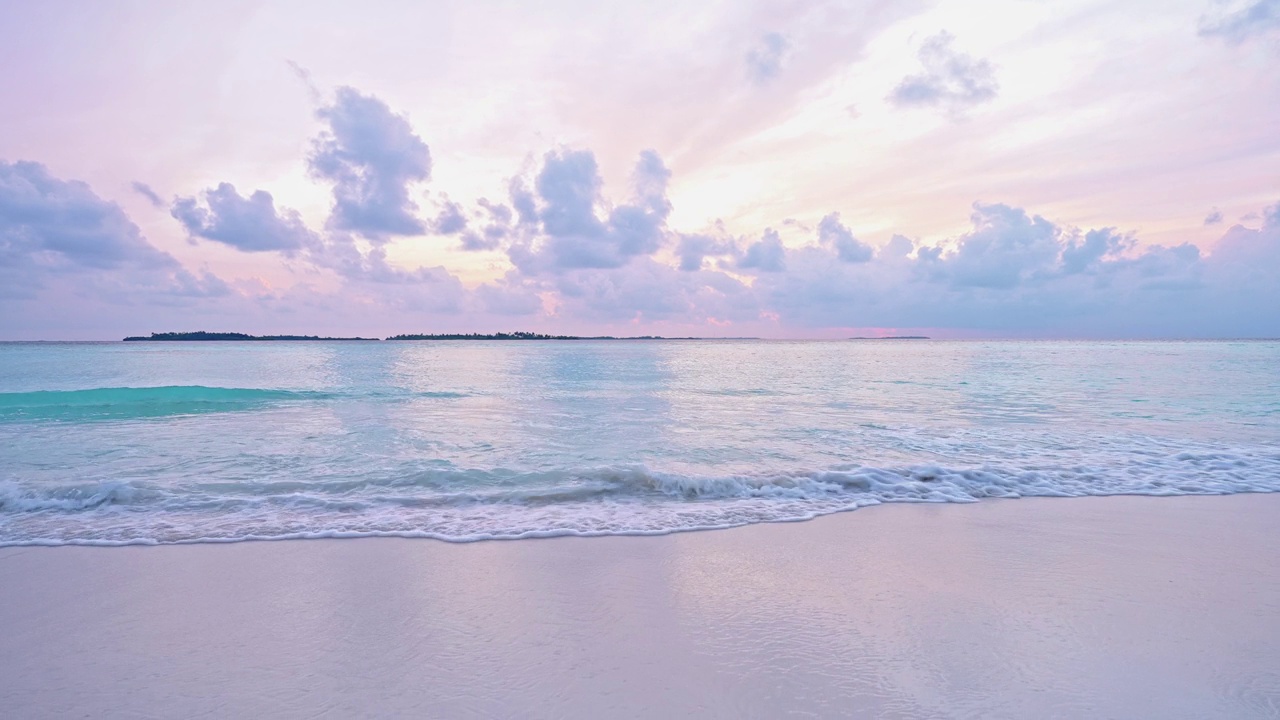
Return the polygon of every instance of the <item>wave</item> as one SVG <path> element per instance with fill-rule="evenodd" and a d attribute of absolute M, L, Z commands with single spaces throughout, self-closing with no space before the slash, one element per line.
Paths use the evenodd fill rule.
<path fill-rule="evenodd" d="M 55 421 L 83 421 L 151 418 L 206 413 L 250 410 L 287 402 L 323 400 L 346 397 L 336 392 L 214 387 L 190 385 L 186 386 L 123 387 L 0 393 L 0 422 Z M 389 399 L 434 398 L 447 399 L 466 397 L 463 393 L 432 391 L 412 392 L 391 390 L 350 396 Z"/>
<path fill-rule="evenodd" d="M 0 393 L 0 421 L 15 422 L 38 420 L 80 421 L 89 420 L 145 418 L 224 411 L 245 410 L 283 401 L 328 398 L 326 393 L 264 389 L 194 386 L 129 387 L 98 388 L 60 391 L 55 390 L 9 393 Z"/>
<path fill-rule="evenodd" d="M 719 476 L 661 472 L 640 466 L 583 468 L 533 472 L 447 468 L 376 478 L 165 483 L 141 481 L 40 486 L 0 482 L 0 545 L 149 544 L 325 537 L 428 537 L 455 542 L 564 535 L 656 534 L 727 527 L 760 522 L 796 521 L 877 504 L 902 502 L 965 503 L 997 498 L 1139 495 L 1164 496 L 1280 492 L 1280 450 L 1230 452 L 1180 452 L 1157 458 L 1145 454 L 1127 466 L 945 468 L 936 466 L 860 467 Z"/>

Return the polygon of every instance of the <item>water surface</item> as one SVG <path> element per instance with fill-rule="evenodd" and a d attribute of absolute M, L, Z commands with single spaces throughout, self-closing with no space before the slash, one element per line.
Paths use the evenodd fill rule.
<path fill-rule="evenodd" d="M 571 534 L 657 533 L 804 518 L 884 502 L 972 502 L 986 497 L 1219 494 L 1280 491 L 1280 342 L 599 341 L 365 343 L 0 343 L 0 545 L 157 543 L 293 537 L 400 535 L 462 540 Z"/>

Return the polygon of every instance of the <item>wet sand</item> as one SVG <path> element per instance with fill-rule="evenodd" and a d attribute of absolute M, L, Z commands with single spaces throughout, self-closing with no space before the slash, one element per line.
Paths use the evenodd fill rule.
<path fill-rule="evenodd" d="M 885 505 L 810 521 L 654 537 L 567 538 L 458 544 L 404 539 L 323 540 L 126 548 L 0 548 L 0 703 L 5 717 L 264 717 L 291 718 L 414 717 L 775 717 L 786 715 L 892 718 L 978 717 L 987 718 L 1280 718 L 1280 494 L 1223 497 L 1031 499 L 960 505 Z"/>

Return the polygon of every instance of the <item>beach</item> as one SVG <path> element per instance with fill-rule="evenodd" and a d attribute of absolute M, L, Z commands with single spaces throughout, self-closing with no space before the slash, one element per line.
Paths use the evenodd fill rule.
<path fill-rule="evenodd" d="M 1 1 L 0 136 L 0 720 L 483 719 L 1280 720 L 1280 76 L 1280 0 L 1201 0 L 1176 3 L 1027 2 L 571 3 L 33 2 Z"/>
<path fill-rule="evenodd" d="M 1280 495 L 1245 494 L 1219 497 L 1128 497 L 992 500 L 971 504 L 895 504 L 789 523 L 644 537 L 578 537 L 454 543 L 425 539 L 382 538 L 120 547 L 0 547 L 0 695 L 7 717 L 280 717 L 756 717 L 803 716 L 900 718 L 959 717 L 1269 718 L 1280 714 L 1280 568 L 1274 529 L 1280 521 Z"/>

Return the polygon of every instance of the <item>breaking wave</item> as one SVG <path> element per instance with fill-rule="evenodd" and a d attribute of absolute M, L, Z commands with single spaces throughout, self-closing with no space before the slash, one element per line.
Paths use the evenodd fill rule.
<path fill-rule="evenodd" d="M 306 480 L 297 479 L 169 484 L 143 481 L 34 486 L 11 482 L 0 483 L 0 546 L 82 544 L 106 545 L 211 542 L 269 539 L 380 536 L 427 537 L 456 542 L 564 535 L 653 534 L 798 520 L 877 504 L 903 502 L 966 503 L 990 498 L 1067 497 L 1118 495 L 1213 495 L 1280 491 L 1280 449 L 1180 453 L 1156 457 L 1144 452 L 1127 465 L 1010 468 L 998 467 L 949 468 L 927 465 L 833 468 L 824 470 L 715 476 L 667 473 L 635 465 L 535 472 L 442 468 L 389 477 Z"/>
<path fill-rule="evenodd" d="M 246 411 L 289 402 L 324 400 L 343 397 L 339 393 L 319 391 L 299 391 L 275 389 L 233 388 L 190 385 L 186 386 L 123 387 L 0 393 L 0 422 L 62 421 L 67 422 L 153 418 L 214 412 Z M 456 398 L 465 396 L 461 393 L 445 392 L 366 393 L 361 397 L 385 397 L 393 395 L 403 397 Z"/>
<path fill-rule="evenodd" d="M 39 420 L 73 421 L 140 418 L 251 409 L 272 403 L 294 400 L 322 399 L 330 396 L 324 393 L 280 390 L 194 386 L 163 386 L 159 387 L 117 387 L 59 391 L 53 390 L 10 393 L 0 393 L 0 421 L 17 422 Z"/>

